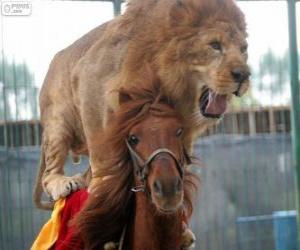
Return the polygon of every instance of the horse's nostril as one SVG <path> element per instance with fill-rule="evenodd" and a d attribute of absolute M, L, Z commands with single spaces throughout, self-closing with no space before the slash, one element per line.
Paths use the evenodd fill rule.
<path fill-rule="evenodd" d="M 153 182 L 152 190 L 155 195 L 161 197 L 161 198 L 166 197 L 173 197 L 173 196 L 178 194 L 178 193 L 182 192 L 183 186 L 183 184 L 181 178 L 177 177 L 174 178 L 166 180 L 160 180 L 158 179 Z"/>
<path fill-rule="evenodd" d="M 240 84 L 247 80 L 248 80 L 248 79 L 250 75 L 250 73 L 248 71 L 241 68 L 236 68 L 231 71 L 232 78 L 233 78 L 235 82 L 240 83 Z"/>
<path fill-rule="evenodd" d="M 160 181 L 159 180 L 155 180 L 153 186 L 153 188 L 154 192 L 160 195 L 162 195 L 162 185 Z"/>

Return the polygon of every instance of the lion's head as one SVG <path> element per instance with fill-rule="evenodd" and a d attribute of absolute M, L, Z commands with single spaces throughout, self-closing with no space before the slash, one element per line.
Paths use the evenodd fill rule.
<path fill-rule="evenodd" d="M 128 69 L 135 74 L 142 65 L 149 63 L 154 68 L 169 94 L 177 99 L 180 107 L 187 114 L 193 114 L 201 127 L 213 123 L 219 119 L 226 110 L 227 103 L 232 95 L 242 96 L 248 88 L 250 72 L 247 63 L 247 56 L 246 27 L 243 15 L 233 0 L 151 0 L 145 1 L 131 0 L 128 11 L 135 18 L 137 39 L 133 39 L 128 49 Z M 144 10 L 145 14 L 141 15 Z"/>

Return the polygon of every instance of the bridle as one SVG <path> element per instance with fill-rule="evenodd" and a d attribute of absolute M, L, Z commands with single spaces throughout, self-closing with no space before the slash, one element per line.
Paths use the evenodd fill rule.
<path fill-rule="evenodd" d="M 191 164 L 191 160 L 187 153 L 186 152 L 185 148 L 183 148 L 183 156 L 181 160 L 178 160 L 175 154 L 170 150 L 166 148 L 160 148 L 152 152 L 147 159 L 148 160 L 143 160 L 142 158 L 134 149 L 130 144 L 126 138 L 125 142 L 129 151 L 132 160 L 134 165 L 134 169 L 140 180 L 141 184 L 141 185 L 131 188 L 132 193 L 133 192 L 145 192 L 149 196 L 150 192 L 147 188 L 146 181 L 147 183 L 147 177 L 150 169 L 150 165 L 153 160 L 160 154 L 165 153 L 169 155 L 175 160 L 176 166 L 179 172 L 181 180 L 183 179 L 184 175 L 184 165 L 187 164 Z M 118 250 L 122 250 L 123 248 L 125 236 L 127 228 L 127 224 L 123 228 L 120 240 L 119 241 L 119 245 Z"/>
<path fill-rule="evenodd" d="M 160 148 L 152 152 L 147 159 L 148 160 L 143 160 L 140 156 L 134 149 L 126 139 L 125 141 L 128 149 L 130 153 L 130 155 L 134 165 L 135 171 L 139 178 L 140 179 L 141 185 L 132 188 L 131 191 L 136 192 L 145 192 L 149 193 L 150 192 L 147 188 L 146 181 L 147 183 L 147 177 L 149 173 L 150 167 L 151 162 L 159 155 L 163 153 L 165 153 L 169 155 L 175 160 L 176 166 L 180 175 L 180 178 L 183 179 L 184 175 L 184 167 L 185 163 L 189 164 L 192 162 L 191 161 L 187 154 L 185 150 L 182 159 L 178 160 L 175 154 L 170 150 L 166 148 Z"/>

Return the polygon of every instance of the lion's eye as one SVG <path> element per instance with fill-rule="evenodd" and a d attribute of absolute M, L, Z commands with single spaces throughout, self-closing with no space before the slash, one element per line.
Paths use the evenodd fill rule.
<path fill-rule="evenodd" d="M 214 49 L 220 51 L 222 50 L 222 46 L 220 42 L 216 41 L 214 41 L 210 43 L 210 46 Z"/>
<path fill-rule="evenodd" d="M 136 146 L 139 142 L 138 136 L 137 138 L 135 135 L 130 135 L 128 141 L 131 146 Z"/>
<path fill-rule="evenodd" d="M 176 136 L 178 137 L 182 135 L 183 131 L 183 128 L 179 128 L 176 132 Z"/>

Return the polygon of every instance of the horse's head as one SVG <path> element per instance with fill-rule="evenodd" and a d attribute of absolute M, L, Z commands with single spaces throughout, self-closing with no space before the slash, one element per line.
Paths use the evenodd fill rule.
<path fill-rule="evenodd" d="M 139 84 L 137 88 L 124 89 L 119 91 L 119 109 L 112 113 L 107 127 L 104 132 L 99 150 L 99 160 L 103 166 L 93 173 L 96 180 L 85 206 L 78 216 L 76 221 L 77 229 L 87 249 L 95 249 L 112 240 L 118 240 L 122 231 L 132 214 L 134 206 L 139 211 L 145 209 L 140 202 L 144 202 L 155 210 L 156 214 L 169 218 L 171 213 L 176 216 L 180 214 L 180 210 L 182 206 L 187 217 L 191 215 L 193 209 L 192 202 L 192 193 L 196 184 L 194 176 L 184 168 L 190 161 L 184 148 L 184 140 L 186 131 L 185 127 L 187 123 L 175 109 L 174 102 L 164 96 L 159 84 L 145 85 Z M 138 192 L 134 200 L 131 192 Z"/>
<path fill-rule="evenodd" d="M 137 192 L 142 191 L 146 193 L 153 203 L 158 211 L 162 213 L 172 213 L 177 211 L 181 206 L 183 202 L 183 189 L 184 167 L 189 160 L 183 145 L 183 138 L 184 128 L 182 119 L 169 104 L 162 99 L 158 98 L 155 103 L 146 103 L 143 107 L 141 111 L 143 117 L 131 127 L 126 138 L 126 142 L 134 167 L 134 177 L 135 187 L 131 190 Z"/>

